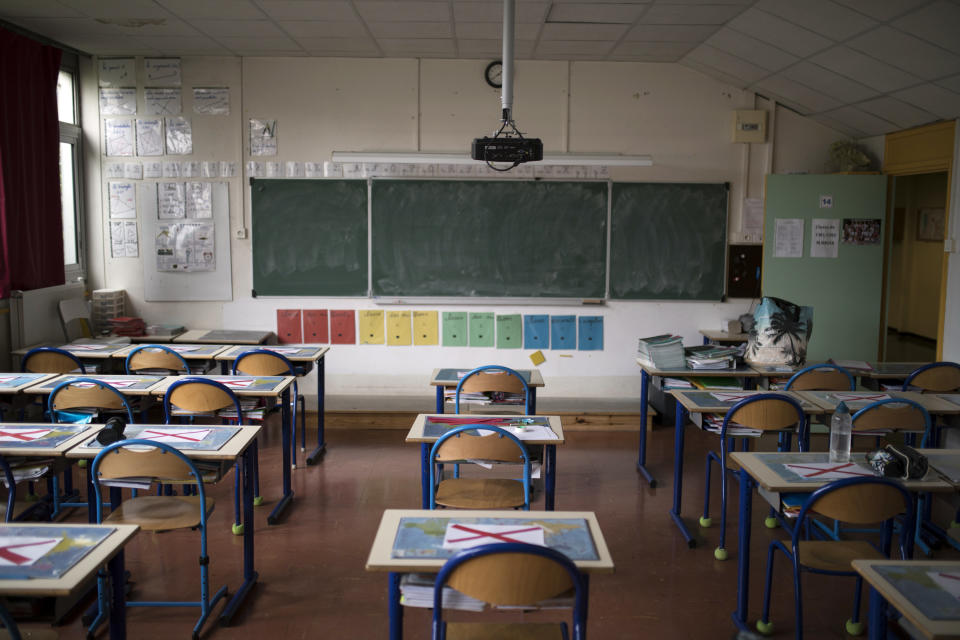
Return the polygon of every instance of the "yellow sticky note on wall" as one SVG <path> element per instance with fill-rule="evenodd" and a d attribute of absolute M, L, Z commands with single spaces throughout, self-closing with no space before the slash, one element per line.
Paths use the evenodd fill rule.
<path fill-rule="evenodd" d="M 413 330 L 414 332 L 413 341 L 415 345 L 435 345 L 439 344 L 439 334 L 438 311 L 413 311 Z"/>
<path fill-rule="evenodd" d="M 538 350 L 530 354 L 530 359 L 534 365 L 538 366 L 544 362 L 545 362 L 545 356 L 541 350 Z"/>
<path fill-rule="evenodd" d="M 382 310 L 361 310 L 359 313 L 359 344 L 384 344 L 384 314 Z"/>
<path fill-rule="evenodd" d="M 411 343 L 411 311 L 388 311 L 386 316 L 387 334 L 387 344 L 391 346 L 409 346 Z"/>

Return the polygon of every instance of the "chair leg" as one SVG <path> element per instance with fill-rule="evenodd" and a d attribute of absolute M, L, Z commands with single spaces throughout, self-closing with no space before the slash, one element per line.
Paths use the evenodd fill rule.
<path fill-rule="evenodd" d="M 306 424 L 305 420 L 306 416 L 305 401 L 305 396 L 299 396 L 297 399 L 300 404 L 300 414 L 301 436 L 301 452 L 306 452 Z"/>
<path fill-rule="evenodd" d="M 96 634 L 97 630 L 106 620 L 109 614 L 110 601 L 108 594 L 108 577 L 105 570 L 101 568 L 97 575 L 97 613 L 94 619 L 90 623 L 87 629 L 87 636 L 88 640 L 92 640 Z"/>
<path fill-rule="evenodd" d="M 243 525 L 241 522 L 241 503 L 240 505 L 241 487 L 240 479 L 241 475 L 240 464 L 238 461 L 235 465 L 234 473 L 235 477 L 234 496 L 234 522 L 232 526 L 232 533 L 235 535 L 242 535 L 243 531 Z"/>
<path fill-rule="evenodd" d="M 714 451 L 708 451 L 706 458 L 705 473 L 705 478 L 704 507 L 703 514 L 699 521 L 700 526 L 706 528 L 712 526 L 712 520 L 709 515 L 710 503 L 711 479 L 711 462 L 716 461 L 719 465 L 719 457 Z"/>
<path fill-rule="evenodd" d="M 851 619 L 846 621 L 845 626 L 846 631 L 849 635 L 858 636 L 863 633 L 863 625 L 860 621 L 860 614 L 862 594 L 862 578 L 858 575 L 855 582 L 855 589 L 853 610 Z"/>
<path fill-rule="evenodd" d="M 727 474 L 721 463 L 721 525 L 720 536 L 718 546 L 714 551 L 714 555 L 717 560 L 724 560 L 728 559 L 728 554 L 725 548 L 725 539 L 727 519 Z"/>
<path fill-rule="evenodd" d="M 803 636 L 802 624 L 803 622 L 802 599 L 801 584 L 801 571 L 795 556 L 793 561 L 795 612 L 796 620 L 795 624 L 796 632 L 796 640 L 802 640 Z"/>
<path fill-rule="evenodd" d="M 765 578 L 765 585 L 762 614 L 760 619 L 756 623 L 757 630 L 764 635 L 769 635 L 773 630 L 773 626 L 770 620 L 770 611 L 772 587 L 772 579 L 774 567 L 774 559 L 776 550 L 779 548 L 777 542 L 773 542 L 768 546 L 767 568 Z"/>

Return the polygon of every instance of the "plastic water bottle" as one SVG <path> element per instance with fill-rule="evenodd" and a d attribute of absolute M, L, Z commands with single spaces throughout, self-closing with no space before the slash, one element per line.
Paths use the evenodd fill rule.
<path fill-rule="evenodd" d="M 852 425 L 852 421 L 850 413 L 845 403 L 841 402 L 834 411 L 831 421 L 830 438 L 829 461 L 833 463 L 838 462 L 840 463 L 849 462 L 850 458 Z"/>

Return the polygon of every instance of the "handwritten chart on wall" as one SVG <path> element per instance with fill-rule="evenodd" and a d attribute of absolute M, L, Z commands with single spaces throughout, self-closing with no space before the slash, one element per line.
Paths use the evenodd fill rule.
<path fill-rule="evenodd" d="M 607 183 L 591 182 L 471 181 L 376 180 L 372 186 L 372 294 L 378 296 L 453 296 L 602 298 L 605 294 Z"/>

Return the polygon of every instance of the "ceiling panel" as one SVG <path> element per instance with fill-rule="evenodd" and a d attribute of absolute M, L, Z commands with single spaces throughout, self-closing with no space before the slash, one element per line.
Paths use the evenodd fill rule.
<path fill-rule="evenodd" d="M 693 59 L 689 56 L 685 56 L 679 63 L 683 66 L 694 69 L 715 80 L 738 88 L 743 86 L 744 82 L 740 79 L 736 78 L 716 69 L 703 64 L 698 61 Z"/>
<path fill-rule="evenodd" d="M 446 22 L 451 19 L 449 5 L 444 2 L 425 2 L 421 1 L 399 2 L 381 2 L 354 2 L 355 7 L 363 19 L 369 22 L 387 22 L 391 21 L 402 22 L 408 21 L 412 22 L 435 21 Z"/>
<path fill-rule="evenodd" d="M 609 49 L 611 42 L 619 39 L 626 33 L 627 25 L 615 24 L 563 24 L 545 23 L 540 34 L 543 40 L 563 40 L 572 41 L 576 40 L 605 41 Z"/>
<path fill-rule="evenodd" d="M 164 55 L 228 55 L 232 52 L 209 38 L 199 35 L 193 36 L 142 36 L 136 39 L 143 44 L 156 50 Z M 187 51 L 191 53 L 182 53 Z"/>
<path fill-rule="evenodd" d="M 675 42 L 622 42 L 614 52 L 616 56 L 634 60 L 641 59 L 650 61 L 667 62 L 675 62 L 687 54 L 696 45 L 693 43 Z"/>
<path fill-rule="evenodd" d="M 837 46 L 815 55 L 809 59 L 823 67 L 850 78 L 855 79 L 872 88 L 882 92 L 893 91 L 922 82 L 919 78 L 876 59 L 847 47 Z"/>
<path fill-rule="evenodd" d="M 502 22 L 503 16 L 503 8 L 500 2 L 464 2 L 454 1 L 453 6 L 454 19 L 458 22 Z M 544 21 L 550 6 L 548 2 L 536 2 L 524 0 L 516 4 L 517 9 L 516 22 L 521 23 L 539 23 Z"/>
<path fill-rule="evenodd" d="M 926 4 L 930 0 L 834 0 L 838 3 L 881 21 L 887 21 L 914 9 L 919 6 Z"/>
<path fill-rule="evenodd" d="M 453 39 L 420 39 L 410 38 L 408 39 L 381 39 L 380 43 L 386 54 L 402 57 L 453 57 L 455 50 Z"/>
<path fill-rule="evenodd" d="M 328 55 L 337 54 L 351 56 L 357 55 L 372 56 L 377 56 L 381 54 L 380 50 L 375 45 L 373 40 L 350 37 L 296 37 L 296 42 L 304 49 L 313 55 Z"/>
<path fill-rule="evenodd" d="M 457 38 L 476 39 L 481 40 L 485 39 L 496 40 L 501 47 L 503 28 L 502 23 L 490 23 L 469 22 L 465 23 L 457 23 L 455 28 Z M 515 26 L 515 40 L 534 40 L 538 35 L 542 25 L 520 23 Z"/>
<path fill-rule="evenodd" d="M 611 42 L 582 40 L 572 41 L 560 41 L 558 40 L 546 41 L 541 40 L 535 50 L 536 54 L 550 57 L 561 56 L 586 56 L 591 59 L 606 55 L 612 47 Z"/>
<path fill-rule="evenodd" d="M 285 36 L 279 37 L 252 38 L 244 36 L 220 36 L 215 39 L 240 55 L 281 55 L 287 52 L 292 54 L 301 55 L 303 51 L 296 42 Z M 242 51 L 260 53 L 238 53 Z"/>
<path fill-rule="evenodd" d="M 939 80 L 937 84 L 957 93 L 960 93 L 960 75 L 959 75 Z"/>
<path fill-rule="evenodd" d="M 194 25 L 202 32 L 215 38 L 222 36 L 228 36 L 247 37 L 253 39 L 268 37 L 280 38 L 285 36 L 284 32 L 273 22 L 268 20 L 194 20 Z"/>
<path fill-rule="evenodd" d="M 871 18 L 829 0 L 804 0 L 800 2 L 793 0 L 760 0 L 755 6 L 757 8 L 835 40 L 843 40 L 876 26 L 877 22 Z"/>
<path fill-rule="evenodd" d="M 751 84 L 767 76 L 768 71 L 748 61 L 726 53 L 707 45 L 700 45 L 689 53 L 684 60 L 691 60 L 712 69 L 716 69 L 722 72 L 727 76 L 731 76 L 740 80 L 742 85 Z"/>
<path fill-rule="evenodd" d="M 325 0 L 321 2 L 309 2 L 302 0 L 257 0 L 257 4 L 264 14 L 275 20 L 327 20 L 337 22 L 349 21 L 356 18 L 356 13 L 351 2 L 344 0 Z"/>
<path fill-rule="evenodd" d="M 788 22 L 769 13 L 752 8 L 741 14 L 726 25 L 735 30 L 776 46 L 788 52 L 801 57 L 810 55 L 831 45 L 830 40 L 813 32 Z"/>
<path fill-rule="evenodd" d="M 83 17 L 83 14 L 75 9 L 66 6 L 54 0 L 4 0 L 2 8 L 3 14 L 10 17 Z"/>
<path fill-rule="evenodd" d="M 341 39 L 355 38 L 362 41 L 368 39 L 368 31 L 360 21 L 356 20 L 349 22 L 310 21 L 284 21 L 278 22 L 278 26 L 290 36 L 298 40 L 305 38 L 321 38 L 325 37 Z"/>
<path fill-rule="evenodd" d="M 641 25 L 635 26 L 627 32 L 626 40 L 649 42 L 702 42 L 716 32 L 718 28 L 714 25 Z"/>
<path fill-rule="evenodd" d="M 615 23 L 632 24 L 647 9 L 648 5 L 599 3 L 556 3 L 552 5 L 547 16 L 547 22 Z"/>
<path fill-rule="evenodd" d="M 955 118 L 960 112 L 960 94 L 933 84 L 924 84 L 895 93 L 895 97 L 944 119 Z"/>
<path fill-rule="evenodd" d="M 55 40 L 67 43 L 65 38 L 76 36 L 102 36 L 105 41 L 115 38 L 121 38 L 125 35 L 114 25 L 101 23 L 89 18 L 33 18 L 17 20 L 17 24 L 21 25 L 30 30 Z"/>
<path fill-rule="evenodd" d="M 852 136 L 858 137 L 876 135 L 880 135 L 896 125 L 890 122 L 877 117 L 851 106 L 847 106 L 839 109 L 811 116 L 814 120 L 830 126 L 834 126 Z"/>
<path fill-rule="evenodd" d="M 883 97 L 863 102 L 857 105 L 861 110 L 889 121 L 901 128 L 915 127 L 939 119 L 935 115 L 892 97 Z"/>
<path fill-rule="evenodd" d="M 810 88 L 831 96 L 845 103 L 851 103 L 875 97 L 879 92 L 817 65 L 807 62 L 801 62 L 782 71 L 781 74 L 785 77 L 805 85 Z"/>
<path fill-rule="evenodd" d="M 705 42 L 718 49 L 752 62 L 761 67 L 773 71 L 778 70 L 796 62 L 799 58 L 776 47 L 724 26 Z"/>
<path fill-rule="evenodd" d="M 774 75 L 757 82 L 755 86 L 758 91 L 762 93 L 766 90 L 785 98 L 794 104 L 799 105 L 801 113 L 813 113 L 831 110 L 842 106 L 842 102 L 782 76 Z"/>
<path fill-rule="evenodd" d="M 886 26 L 882 26 L 849 41 L 849 46 L 866 54 L 872 56 L 924 79 L 931 79 L 960 73 L 960 57 L 908 34 Z"/>
<path fill-rule="evenodd" d="M 157 3 L 179 17 L 185 19 L 235 19 L 240 20 L 261 19 L 265 17 L 262 11 L 250 0 L 157 0 Z"/>
<path fill-rule="evenodd" d="M 164 51 L 152 47 L 134 38 L 127 36 L 118 36 L 106 40 L 100 37 L 85 35 L 73 35 L 68 38 L 59 38 L 58 41 L 82 51 L 93 52 L 97 55 L 108 56 L 157 55 L 166 55 Z"/>
<path fill-rule="evenodd" d="M 95 18 L 117 19 L 130 18 L 137 19 L 160 18 L 169 17 L 170 13 L 152 0 L 59 0 L 63 5 L 77 10 L 84 15 Z"/>
<path fill-rule="evenodd" d="M 469 58 L 500 59 L 502 52 L 502 42 L 498 39 L 459 39 L 459 49 L 461 56 L 471 57 Z M 534 41 L 530 40 L 520 40 L 515 43 L 514 53 L 518 59 L 529 59 L 533 58 Z"/>
<path fill-rule="evenodd" d="M 743 11 L 743 5 L 692 5 L 660 3 L 652 6 L 643 15 L 639 22 L 643 24 L 695 24 L 706 25 L 713 24 L 718 25 L 723 24 Z"/>
<path fill-rule="evenodd" d="M 369 28 L 374 37 L 379 38 L 448 38 L 452 36 L 450 24 L 442 22 L 385 22 L 383 23 L 368 23 Z"/>
<path fill-rule="evenodd" d="M 893 26 L 910 34 L 956 53 L 960 53 L 960 9 L 960 5 L 950 2 L 946 2 L 941 0 L 904 16 L 893 22 Z"/>

